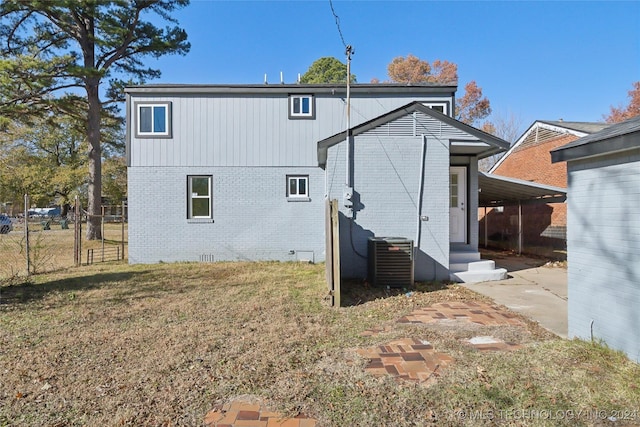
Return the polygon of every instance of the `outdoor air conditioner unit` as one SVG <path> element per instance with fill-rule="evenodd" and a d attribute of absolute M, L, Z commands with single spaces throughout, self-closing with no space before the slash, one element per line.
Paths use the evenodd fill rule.
<path fill-rule="evenodd" d="M 374 285 L 394 287 L 412 287 L 414 281 L 413 266 L 414 258 L 413 241 L 409 239 L 398 237 L 373 237 L 368 240 L 368 281 Z"/>

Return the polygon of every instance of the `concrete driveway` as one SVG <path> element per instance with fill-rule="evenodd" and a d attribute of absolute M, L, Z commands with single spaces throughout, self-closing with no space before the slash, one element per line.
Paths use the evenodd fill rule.
<path fill-rule="evenodd" d="M 507 307 L 538 323 L 543 327 L 563 338 L 567 338 L 568 325 L 567 320 L 567 272 L 566 268 L 554 266 L 547 266 L 545 260 L 530 258 L 523 256 L 513 256 L 498 252 L 483 253 L 483 258 L 493 259 L 498 267 L 506 268 L 509 276 L 507 280 L 465 284 L 461 285 L 491 298 L 497 303 Z"/>

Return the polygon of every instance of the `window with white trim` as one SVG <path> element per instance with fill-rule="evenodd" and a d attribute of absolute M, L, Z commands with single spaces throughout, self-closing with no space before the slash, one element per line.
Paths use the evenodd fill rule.
<path fill-rule="evenodd" d="M 188 176 L 188 219 L 212 219 L 212 177 L 205 175 L 198 175 L 196 176 Z"/>
<path fill-rule="evenodd" d="M 446 115 L 449 115 L 447 109 L 448 111 L 448 104 L 446 103 L 442 103 L 424 102 L 423 104 L 426 106 L 430 108 Z"/>
<path fill-rule="evenodd" d="M 309 176 L 307 175 L 287 175 L 287 198 L 292 199 L 309 199 L 309 186 L 308 188 Z"/>
<path fill-rule="evenodd" d="M 314 105 L 314 99 L 313 95 L 289 95 L 289 118 L 304 118 L 311 119 L 315 118 Z"/>
<path fill-rule="evenodd" d="M 171 137 L 171 104 L 168 102 L 136 103 L 135 113 L 137 117 L 136 134 L 137 137 Z"/>

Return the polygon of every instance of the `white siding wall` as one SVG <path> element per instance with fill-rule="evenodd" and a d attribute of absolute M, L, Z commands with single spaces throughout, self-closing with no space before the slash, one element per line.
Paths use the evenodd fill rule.
<path fill-rule="evenodd" d="M 568 162 L 569 193 L 568 198 L 568 308 L 569 336 L 590 339 L 592 329 L 594 338 L 604 340 L 610 347 L 624 351 L 634 360 L 640 361 L 640 340 L 637 332 L 640 328 L 640 220 L 640 149 L 621 155 L 602 156 L 592 159 Z"/>

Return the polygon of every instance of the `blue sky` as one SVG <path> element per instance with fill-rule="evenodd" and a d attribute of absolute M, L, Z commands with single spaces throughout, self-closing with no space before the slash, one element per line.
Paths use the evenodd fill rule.
<path fill-rule="evenodd" d="M 345 41 L 353 46 L 352 71 L 360 82 L 365 83 L 376 77 L 382 81 L 387 79 L 386 66 L 394 57 L 412 54 L 428 61 L 438 59 L 458 63 L 460 97 L 466 83 L 474 79 L 490 100 L 495 116 L 514 116 L 521 122 L 522 131 L 535 120 L 601 121 L 611 106 L 625 104 L 633 82 L 640 80 L 640 1 L 566 1 L 346 1 L 334 0 L 333 4 Z M 192 0 L 191 4 L 174 15 L 188 34 L 192 49 L 186 57 L 172 56 L 149 61 L 148 65 L 162 69 L 162 78 L 149 83 L 240 84 L 262 83 L 266 72 L 270 83 L 278 83 L 282 71 L 285 83 L 293 83 L 318 57 L 333 56 L 344 62 L 344 50 L 329 1 L 228 1 Z"/>

